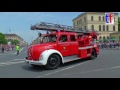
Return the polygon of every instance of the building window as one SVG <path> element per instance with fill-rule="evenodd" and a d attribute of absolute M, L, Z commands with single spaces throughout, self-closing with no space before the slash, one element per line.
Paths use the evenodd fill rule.
<path fill-rule="evenodd" d="M 105 36 L 104 35 L 103 40 L 105 40 Z"/>
<path fill-rule="evenodd" d="M 77 25 L 79 25 L 79 21 L 77 21 Z"/>
<path fill-rule="evenodd" d="M 99 21 L 101 21 L 101 17 L 99 15 Z"/>
<path fill-rule="evenodd" d="M 72 41 L 76 41 L 75 35 L 70 35 L 70 40 Z"/>
<path fill-rule="evenodd" d="M 107 24 L 106 28 L 108 32 L 109 30 L 109 26 Z"/>
<path fill-rule="evenodd" d="M 113 27 L 113 31 L 115 31 L 115 24 Z"/>
<path fill-rule="evenodd" d="M 82 20 L 81 18 L 81 22 L 82 24 Z"/>
<path fill-rule="evenodd" d="M 79 21 L 79 24 L 81 24 L 81 18 Z"/>
<path fill-rule="evenodd" d="M 84 21 L 86 22 L 86 17 L 84 17 Z"/>
<path fill-rule="evenodd" d="M 105 21 L 104 15 L 103 17 L 103 21 Z"/>
<path fill-rule="evenodd" d="M 94 25 L 91 25 L 91 29 L 94 30 Z"/>
<path fill-rule="evenodd" d="M 93 21 L 93 16 L 91 16 L 91 21 Z"/>
<path fill-rule="evenodd" d="M 100 40 L 103 38 L 100 36 L 99 39 Z"/>
<path fill-rule="evenodd" d="M 109 36 L 107 36 L 107 39 L 109 39 Z"/>
<path fill-rule="evenodd" d="M 105 31 L 105 25 L 103 25 L 103 31 Z"/>
<path fill-rule="evenodd" d="M 86 27 L 85 25 L 85 29 L 86 31 Z"/>
<path fill-rule="evenodd" d="M 101 31 L 101 25 L 99 25 L 99 31 Z"/>

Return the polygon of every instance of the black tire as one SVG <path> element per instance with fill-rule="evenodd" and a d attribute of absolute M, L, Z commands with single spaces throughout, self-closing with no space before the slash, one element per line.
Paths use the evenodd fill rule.
<path fill-rule="evenodd" d="M 96 57 L 96 52 L 93 48 L 91 55 L 90 60 L 94 60 Z"/>
<path fill-rule="evenodd" d="M 60 64 L 60 57 L 56 54 L 52 54 L 48 59 L 46 66 L 47 69 L 50 70 L 58 68 Z"/>

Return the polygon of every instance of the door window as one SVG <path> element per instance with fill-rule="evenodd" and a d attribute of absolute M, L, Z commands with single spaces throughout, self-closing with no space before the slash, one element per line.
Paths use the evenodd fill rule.
<path fill-rule="evenodd" d="M 61 35 L 60 39 L 59 37 L 59 42 L 67 42 L 68 41 L 67 36 L 68 35 Z"/>

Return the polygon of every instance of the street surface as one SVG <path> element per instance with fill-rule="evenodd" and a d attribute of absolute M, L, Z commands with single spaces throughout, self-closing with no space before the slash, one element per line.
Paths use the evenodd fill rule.
<path fill-rule="evenodd" d="M 65 64 L 61 66 L 57 69 L 53 70 L 47 70 L 43 67 L 37 67 L 35 68 L 30 65 L 29 65 L 25 63 L 25 59 L 27 47 L 23 47 L 20 52 L 20 55 L 18 56 L 16 56 L 15 50 L 6 52 L 4 53 L 0 53 L 0 78 L 120 78 L 120 49 L 118 50 L 101 50 L 99 55 L 96 60 L 80 60 L 68 63 Z"/>

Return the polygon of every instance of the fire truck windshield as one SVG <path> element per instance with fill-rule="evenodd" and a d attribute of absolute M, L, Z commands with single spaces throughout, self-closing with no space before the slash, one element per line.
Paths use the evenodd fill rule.
<path fill-rule="evenodd" d="M 57 38 L 57 35 L 47 35 L 49 36 L 44 36 L 42 42 L 42 43 L 51 42 L 56 42 Z"/>

